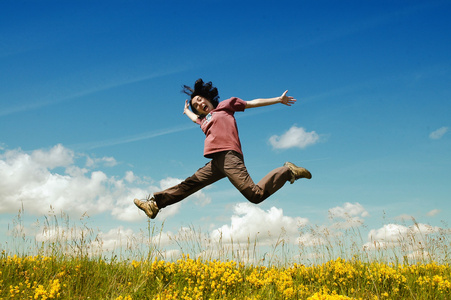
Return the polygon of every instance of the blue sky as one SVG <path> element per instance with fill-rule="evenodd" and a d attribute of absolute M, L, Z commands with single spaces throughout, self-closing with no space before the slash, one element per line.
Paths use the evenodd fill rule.
<path fill-rule="evenodd" d="M 451 5 L 449 1 L 250 1 L 194 0 L 190 1 L 4 1 L 0 2 L 0 164 L 0 209 L 3 240 L 8 234 L 5 229 L 23 205 L 27 225 L 43 216 L 51 209 L 62 210 L 76 220 L 86 211 L 93 226 L 105 234 L 121 228 L 131 236 L 146 226 L 146 217 L 134 207 L 132 200 L 170 186 L 191 175 L 208 161 L 202 156 L 204 135 L 200 129 L 182 114 L 185 97 L 180 91 L 183 84 L 192 85 L 198 77 L 218 86 L 221 101 L 233 96 L 246 100 L 279 96 L 286 90 L 298 100 L 294 107 L 274 106 L 252 109 L 236 115 L 247 168 L 256 182 L 266 173 L 290 160 L 312 171 L 313 179 L 289 184 L 260 205 L 250 205 L 226 179 L 163 211 L 154 222 L 164 225 L 164 232 L 175 232 L 193 225 L 214 236 L 219 230 L 244 241 L 262 228 L 277 234 L 283 226 L 295 241 L 299 236 L 297 225 L 330 226 L 347 218 L 365 227 L 365 241 L 375 237 L 386 238 L 388 231 L 412 226 L 411 218 L 430 228 L 441 228 L 450 221 L 451 113 L 450 89 Z"/>

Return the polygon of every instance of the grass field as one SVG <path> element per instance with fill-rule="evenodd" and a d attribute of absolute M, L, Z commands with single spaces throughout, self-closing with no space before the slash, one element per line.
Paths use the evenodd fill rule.
<path fill-rule="evenodd" d="M 323 242 L 314 244 L 288 247 L 282 235 L 277 242 L 260 251 L 257 241 L 250 240 L 246 245 L 235 245 L 231 242 L 209 240 L 194 229 L 172 239 L 181 249 L 170 258 L 159 243 L 161 229 L 150 223 L 141 240 L 130 240 L 121 250 L 107 251 L 101 247 L 103 241 L 86 226 L 76 236 L 64 217 L 47 217 L 42 232 L 58 232 L 53 238 L 42 241 L 31 240 L 21 232 L 20 214 L 13 227 L 14 243 L 9 245 L 10 249 L 3 250 L 0 257 L 0 299 L 321 299 L 451 299 L 451 267 L 449 263 L 449 230 L 445 230 L 436 235 L 424 235 L 421 241 L 415 240 L 418 235 L 400 240 L 396 247 L 375 246 L 370 250 L 358 246 L 359 232 L 356 228 L 346 229 L 339 238 L 330 236 L 317 228 L 303 228 Z"/>

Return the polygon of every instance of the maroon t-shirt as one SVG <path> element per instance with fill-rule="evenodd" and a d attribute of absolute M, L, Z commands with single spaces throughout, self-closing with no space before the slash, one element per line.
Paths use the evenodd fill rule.
<path fill-rule="evenodd" d="M 210 158 L 214 153 L 231 150 L 235 151 L 242 154 L 241 146 L 236 121 L 233 114 L 237 111 L 245 111 L 246 102 L 238 98 L 234 97 L 220 102 L 216 108 L 203 118 L 196 121 L 198 123 L 206 136 L 204 147 L 204 156 Z"/>

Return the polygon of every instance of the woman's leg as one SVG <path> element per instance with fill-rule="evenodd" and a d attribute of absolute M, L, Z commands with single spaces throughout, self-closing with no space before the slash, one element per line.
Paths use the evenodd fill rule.
<path fill-rule="evenodd" d="M 222 171 L 212 164 L 212 160 L 203 167 L 196 171 L 194 175 L 185 179 L 184 181 L 177 185 L 160 192 L 154 193 L 154 198 L 156 202 L 159 209 L 161 209 L 169 205 L 175 204 L 206 186 L 211 184 L 225 177 Z"/>
<path fill-rule="evenodd" d="M 251 202 L 256 204 L 261 202 L 281 188 L 286 182 L 290 180 L 292 175 L 291 170 L 287 167 L 280 167 L 271 171 L 256 185 L 248 173 L 244 163 L 242 155 L 233 151 L 229 151 L 224 154 L 223 161 L 216 160 L 216 163 L 222 163 L 225 175 L 229 178 L 230 182 Z"/>

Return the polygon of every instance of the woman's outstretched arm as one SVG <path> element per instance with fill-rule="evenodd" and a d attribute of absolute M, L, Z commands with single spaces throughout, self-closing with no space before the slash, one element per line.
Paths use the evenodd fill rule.
<path fill-rule="evenodd" d="M 281 103 L 285 105 L 290 106 L 296 102 L 296 101 L 297 100 L 290 96 L 286 95 L 288 91 L 285 91 L 280 97 L 270 98 L 261 98 L 248 101 L 246 101 L 246 108 L 251 108 L 265 106 Z"/>

